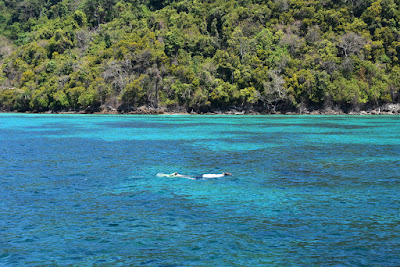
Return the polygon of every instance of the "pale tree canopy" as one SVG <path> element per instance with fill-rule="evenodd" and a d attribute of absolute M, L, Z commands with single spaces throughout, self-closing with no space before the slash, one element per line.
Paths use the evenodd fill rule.
<path fill-rule="evenodd" d="M 348 33 L 347 33 L 340 38 L 339 41 L 338 47 L 342 49 L 345 56 L 346 57 L 347 57 L 353 54 L 358 54 L 364 46 L 366 43 L 366 41 L 362 36 L 352 32 Z"/>

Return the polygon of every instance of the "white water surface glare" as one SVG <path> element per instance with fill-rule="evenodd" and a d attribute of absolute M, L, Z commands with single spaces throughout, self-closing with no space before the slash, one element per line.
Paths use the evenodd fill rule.
<path fill-rule="evenodd" d="M 400 116 L 280 116 L 90 115 L 12 114 L 2 113 L 0 117 L 0 266 L 259 266 L 400 266 Z M 179 173 L 191 177 L 207 173 L 219 174 L 227 171 L 234 175 L 215 179 L 188 179 L 176 177 L 158 177 L 157 173 Z"/>

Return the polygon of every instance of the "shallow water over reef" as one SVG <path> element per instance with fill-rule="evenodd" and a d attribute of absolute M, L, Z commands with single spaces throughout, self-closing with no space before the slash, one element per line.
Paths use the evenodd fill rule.
<path fill-rule="evenodd" d="M 135 116 L 0 114 L 0 265 L 14 266 L 33 265 L 73 265 L 216 266 L 299 265 L 308 266 L 335 265 L 400 266 L 400 117 L 394 116 Z M 156 173 L 171 173 L 176 171 L 188 175 L 229 171 L 234 175 L 218 179 L 194 180 L 179 178 L 157 177 Z"/>

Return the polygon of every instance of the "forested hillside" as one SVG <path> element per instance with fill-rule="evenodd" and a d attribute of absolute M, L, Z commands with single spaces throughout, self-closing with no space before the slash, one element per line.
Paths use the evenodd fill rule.
<path fill-rule="evenodd" d="M 201 0 L 166 1 L 145 0 L 0 0 L 0 109 L 39 112 L 118 110 L 122 112 L 131 112 L 142 106 L 175 111 L 208 112 L 218 110 L 253 110 L 261 112 L 290 111 L 337 108 L 347 111 L 374 108 L 387 103 L 398 103 L 400 84 L 400 4 L 393 0 Z"/>

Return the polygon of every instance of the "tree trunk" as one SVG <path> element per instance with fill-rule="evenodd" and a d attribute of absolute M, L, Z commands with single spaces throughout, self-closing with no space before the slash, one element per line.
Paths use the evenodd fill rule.
<path fill-rule="evenodd" d="M 158 108 L 158 81 L 156 81 L 155 84 L 155 108 Z"/>

